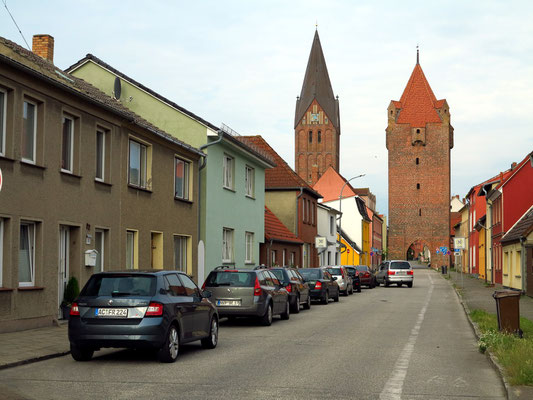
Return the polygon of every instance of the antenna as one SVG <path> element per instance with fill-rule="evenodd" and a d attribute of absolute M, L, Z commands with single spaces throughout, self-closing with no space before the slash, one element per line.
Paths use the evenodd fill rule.
<path fill-rule="evenodd" d="M 27 46 L 28 50 L 31 51 L 30 47 L 24 36 L 21 31 L 14 18 L 10 12 L 7 6 L 7 0 L 3 0 L 4 5 L 7 11 L 14 23 Z"/>

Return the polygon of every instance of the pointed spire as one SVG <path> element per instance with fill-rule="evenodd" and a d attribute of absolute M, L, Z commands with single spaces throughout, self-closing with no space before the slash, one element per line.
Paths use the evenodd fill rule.
<path fill-rule="evenodd" d="M 339 121 L 337 109 L 337 102 L 335 99 L 319 37 L 318 30 L 315 31 L 313 42 L 307 65 L 299 101 L 297 101 L 295 117 L 295 128 L 315 98 L 316 99 L 334 126 L 339 130 Z"/>

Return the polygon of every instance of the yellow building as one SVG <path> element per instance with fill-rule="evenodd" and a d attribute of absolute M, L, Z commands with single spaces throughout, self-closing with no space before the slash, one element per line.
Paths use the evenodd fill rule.
<path fill-rule="evenodd" d="M 362 244 L 361 265 L 365 265 L 370 266 L 371 264 L 370 256 L 371 246 L 371 237 L 370 222 L 363 219 L 362 224 Z"/>
<path fill-rule="evenodd" d="M 479 233 L 478 246 L 479 263 L 478 267 L 479 275 L 479 279 L 486 280 L 486 238 L 487 232 L 485 227 L 486 221 L 486 216 L 484 216 L 476 223 L 475 228 Z"/>
<path fill-rule="evenodd" d="M 343 232 L 340 240 L 341 244 L 341 265 L 360 265 L 360 260 L 361 250 L 355 242 L 354 242 Z M 339 240 L 339 235 L 337 235 L 337 240 Z"/>

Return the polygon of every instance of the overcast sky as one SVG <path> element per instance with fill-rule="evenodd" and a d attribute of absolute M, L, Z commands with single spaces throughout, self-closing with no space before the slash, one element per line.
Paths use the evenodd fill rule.
<path fill-rule="evenodd" d="M 294 114 L 296 97 L 300 92 L 317 20 L 318 29 L 334 92 L 340 99 L 341 131 L 341 174 L 348 179 L 364 172 L 366 176 L 352 182 L 354 186 L 369 187 L 377 197 L 378 212 L 388 213 L 387 152 L 385 147 L 386 109 L 391 99 L 399 100 L 416 62 L 416 45 L 420 44 L 420 63 L 437 99 L 447 99 L 455 132 L 455 146 L 452 152 L 452 194 L 464 195 L 474 185 L 508 168 L 513 161 L 521 161 L 533 147 L 533 1 L 309 1 L 138 1 L 84 0 L 72 1 L 0 0 L 0 35 L 23 45 L 23 40 L 4 7 L 5 1 L 30 45 L 33 34 L 51 34 L 55 39 L 55 64 L 63 70 L 90 52 L 138 81 L 216 125 L 224 122 L 242 135 L 261 134 L 290 165 L 294 166 Z"/>

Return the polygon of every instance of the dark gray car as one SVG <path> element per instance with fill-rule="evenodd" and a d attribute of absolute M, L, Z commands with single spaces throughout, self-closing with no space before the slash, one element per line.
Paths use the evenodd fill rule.
<path fill-rule="evenodd" d="M 253 270 L 245 269 L 232 269 L 225 267 L 219 267 L 210 272 L 202 288 L 208 290 L 213 294 L 213 300 L 221 317 L 258 317 L 263 325 L 271 326 L 273 315 L 280 315 L 281 319 L 289 319 L 290 311 L 289 296 L 287 291 L 273 273 L 263 268 Z"/>

